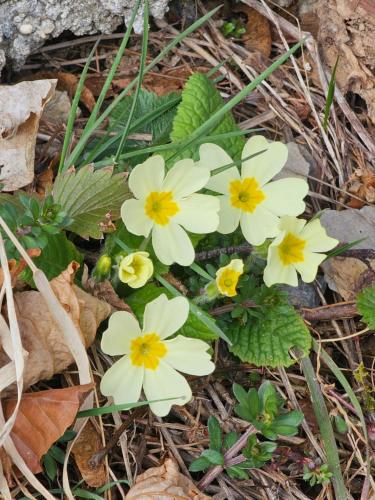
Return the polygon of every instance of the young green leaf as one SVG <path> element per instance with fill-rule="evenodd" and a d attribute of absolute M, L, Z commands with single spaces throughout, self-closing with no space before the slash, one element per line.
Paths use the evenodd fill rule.
<path fill-rule="evenodd" d="M 224 450 L 228 450 L 230 448 L 237 442 L 239 438 L 239 434 L 237 432 L 233 431 L 232 431 L 225 435 L 223 442 L 223 448 Z"/>
<path fill-rule="evenodd" d="M 212 416 L 210 416 L 208 420 L 208 429 L 210 441 L 210 449 L 220 452 L 220 451 L 222 447 L 222 432 L 220 426 L 220 424 L 216 417 Z"/>
<path fill-rule="evenodd" d="M 198 472 L 207 470 L 211 465 L 211 462 L 207 459 L 206 458 L 202 456 L 192 461 L 189 467 L 189 471 L 194 472 Z"/>
<path fill-rule="evenodd" d="M 184 140 L 188 137 L 211 117 L 214 113 L 224 105 L 222 98 L 209 78 L 204 74 L 196 73 L 189 78 L 182 93 L 182 100 L 178 108 L 173 124 L 173 129 L 171 135 L 172 142 L 179 142 Z M 234 137 L 223 141 L 215 141 L 216 144 L 225 148 L 229 155 L 239 160 L 244 143 L 243 137 Z M 210 133 L 210 135 L 225 133 L 239 130 L 230 112 L 228 112 Z M 182 157 L 194 157 L 197 147 L 185 149 Z"/>
<path fill-rule="evenodd" d="M 224 465 L 224 459 L 223 454 L 215 450 L 209 449 L 203 451 L 201 456 L 205 458 L 213 465 Z"/>

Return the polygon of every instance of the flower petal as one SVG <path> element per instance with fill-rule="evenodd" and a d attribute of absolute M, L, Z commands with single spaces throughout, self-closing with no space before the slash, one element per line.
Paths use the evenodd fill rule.
<path fill-rule="evenodd" d="M 258 182 L 262 186 L 279 173 L 287 161 L 288 153 L 287 147 L 282 142 L 268 142 L 266 138 L 262 136 L 252 136 L 246 143 L 242 152 L 242 178 L 249 177 L 254 177 Z M 259 152 L 260 154 L 250 159 L 246 160 L 244 159 Z"/>
<path fill-rule="evenodd" d="M 121 217 L 128 231 L 136 235 L 143 236 L 147 237 L 151 230 L 153 223 L 152 219 L 147 216 L 144 209 L 144 202 L 135 199 L 131 199 L 124 202 L 121 208 Z"/>
<path fill-rule="evenodd" d="M 219 216 L 218 214 L 220 206 L 218 197 L 201 194 L 193 194 L 179 202 L 179 206 L 180 210 L 174 218 L 174 222 L 183 226 L 187 230 L 199 234 L 204 234 L 216 231 L 219 224 Z"/>
<path fill-rule="evenodd" d="M 100 388 L 102 394 L 106 396 L 112 396 L 114 400 L 115 404 L 122 404 L 136 402 L 139 400 L 143 382 L 144 374 L 144 367 L 134 366 L 131 361 L 129 356 L 123 356 L 121 359 L 114 363 L 112 367 L 105 373 L 101 381 Z"/>
<path fill-rule="evenodd" d="M 162 191 L 172 191 L 174 199 L 182 198 L 190 195 L 203 188 L 207 184 L 210 175 L 208 170 L 197 167 L 192 159 L 185 159 L 179 161 L 171 168 L 167 174 L 162 187 Z"/>
<path fill-rule="evenodd" d="M 219 219 L 220 219 L 219 224 L 217 231 L 222 234 L 228 234 L 234 232 L 238 226 L 240 219 L 241 214 L 241 210 L 236 208 L 231 205 L 229 197 L 225 196 L 220 196 L 219 199 L 220 204 Z"/>
<path fill-rule="evenodd" d="M 278 251 L 277 247 L 270 246 L 269 249 L 267 265 L 264 271 L 263 277 L 265 284 L 269 287 L 275 284 L 280 283 L 287 284 L 293 286 L 298 286 L 298 280 L 297 273 L 293 265 L 284 266 L 279 258 L 277 253 Z"/>
<path fill-rule="evenodd" d="M 182 227 L 172 222 L 165 226 L 155 225 L 152 231 L 152 244 L 156 255 L 163 264 L 170 265 L 173 263 L 177 263 L 183 266 L 190 266 L 194 260 L 195 254 L 193 246 L 188 236 Z"/>
<path fill-rule="evenodd" d="M 308 185 L 305 180 L 296 178 L 286 178 L 266 184 L 262 189 L 266 197 L 262 205 L 275 215 L 282 216 L 288 215 L 291 216 L 295 216 L 304 212 L 305 208 L 305 203 L 303 200 L 308 192 Z"/>
<path fill-rule="evenodd" d="M 164 361 L 169 364 L 175 369 L 187 374 L 200 376 L 207 375 L 213 372 L 215 368 L 215 364 L 211 361 L 211 357 L 207 350 L 209 349 L 209 345 L 203 341 L 198 339 L 188 338 L 181 335 L 165 342 L 168 350 L 166 355 Z"/>
<path fill-rule="evenodd" d="M 304 253 L 305 260 L 301 263 L 295 264 L 296 269 L 301 275 L 302 280 L 306 283 L 312 282 L 315 278 L 317 274 L 319 266 L 326 256 L 324 254 L 320 254 L 309 252 Z"/>
<path fill-rule="evenodd" d="M 261 206 L 262 205 L 258 205 L 255 210 L 251 213 L 242 212 L 240 222 L 242 232 L 246 240 L 251 244 L 256 246 L 264 243 L 265 239 L 277 236 L 279 233 L 279 218 L 275 215 Z"/>
<path fill-rule="evenodd" d="M 281 231 L 286 232 L 284 233 L 290 232 L 299 237 L 301 237 L 301 232 L 306 224 L 307 221 L 303 219 L 299 219 L 295 217 L 289 216 L 285 216 L 281 218 L 279 226 L 280 230 Z"/>
<path fill-rule="evenodd" d="M 136 166 L 132 171 L 129 177 L 129 187 L 136 198 L 144 199 L 153 191 L 161 191 L 161 189 L 165 174 L 164 167 L 164 158 L 160 155 L 156 155 L 150 157 L 143 163 Z"/>
<path fill-rule="evenodd" d="M 187 320 L 189 312 L 189 301 L 184 297 L 176 297 L 169 300 L 165 294 L 161 294 L 158 298 L 150 302 L 146 305 L 144 313 L 143 328 L 143 333 L 156 333 L 163 339 L 168 337 L 180 329 Z"/>
<path fill-rule="evenodd" d="M 231 164 L 233 162 L 232 158 L 228 155 L 224 149 L 217 145 L 212 143 L 205 143 L 200 146 L 199 151 L 200 160 L 195 164 L 201 167 L 205 168 L 211 171 L 218 168 Z"/>
<path fill-rule="evenodd" d="M 131 340 L 141 334 L 141 330 L 138 322 L 134 316 L 128 312 L 122 311 L 117 311 L 110 317 L 107 330 L 105 330 L 102 337 L 101 346 L 102 351 L 110 355 L 120 355 L 129 353 Z"/>
<path fill-rule="evenodd" d="M 223 194 L 229 194 L 229 185 L 231 181 L 235 180 L 240 179 L 240 175 L 238 169 L 234 166 L 222 172 L 212 176 L 208 182 L 206 187 L 212 191 Z"/>
<path fill-rule="evenodd" d="M 191 389 L 185 378 L 169 365 L 161 360 L 157 370 L 145 370 L 144 384 L 143 386 L 145 394 L 147 400 L 154 400 L 172 398 L 177 398 L 169 401 L 163 401 L 150 404 L 150 407 L 153 413 L 161 417 L 166 416 L 169 412 L 173 404 L 180 405 L 184 405 L 191 399 L 192 395 Z"/>
<path fill-rule="evenodd" d="M 328 236 L 325 229 L 322 225 L 320 219 L 315 219 L 307 224 L 303 229 L 301 233 L 301 237 L 307 241 L 306 249 L 313 252 L 325 252 L 330 250 L 334 248 L 339 242 L 339 241 L 334 238 Z"/>

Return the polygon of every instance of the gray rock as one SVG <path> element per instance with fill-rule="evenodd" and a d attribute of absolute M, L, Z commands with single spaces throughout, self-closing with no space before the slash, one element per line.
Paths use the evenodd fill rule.
<path fill-rule="evenodd" d="M 43 45 L 47 39 L 57 37 L 64 31 L 70 31 L 77 36 L 86 34 L 111 33 L 123 22 L 128 23 L 136 0 L 0 0 L 0 72 L 5 63 L 5 57 L 10 60 L 15 69 L 19 68 L 25 61 L 29 54 L 35 51 Z M 150 14 L 157 19 L 161 19 L 166 11 L 169 0 L 149 0 Z M 143 9 L 137 16 L 134 26 L 135 33 L 141 33 L 143 22 Z"/>

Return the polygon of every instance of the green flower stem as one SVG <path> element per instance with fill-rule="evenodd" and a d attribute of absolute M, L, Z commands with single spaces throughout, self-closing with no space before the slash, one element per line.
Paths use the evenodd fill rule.
<path fill-rule="evenodd" d="M 347 500 L 349 496 L 345 486 L 342 474 L 339 457 L 334 434 L 327 409 L 316 376 L 313 366 L 309 357 L 304 357 L 299 360 L 311 394 L 311 398 L 314 410 L 325 447 L 325 451 L 329 468 L 332 473 L 332 483 L 334 488 L 336 500 Z"/>
<path fill-rule="evenodd" d="M 240 452 L 246 445 L 249 437 L 257 432 L 256 428 L 251 424 L 248 428 L 244 433 L 232 447 L 226 452 L 224 456 L 224 460 L 225 466 L 216 466 L 209 470 L 200 481 L 198 484 L 198 488 L 203 491 L 209 486 L 212 482 L 224 469 L 224 467 L 234 465 L 235 463 L 241 463 L 245 458 L 240 455 L 238 456 Z M 240 459 L 241 456 L 243 458 L 238 462 L 236 461 Z"/>

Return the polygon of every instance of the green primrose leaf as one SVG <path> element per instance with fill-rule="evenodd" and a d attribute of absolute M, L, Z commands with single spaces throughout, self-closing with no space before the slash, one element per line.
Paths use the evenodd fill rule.
<path fill-rule="evenodd" d="M 236 479 L 248 480 L 250 478 L 249 477 L 245 470 L 242 469 L 240 465 L 236 466 L 232 466 L 226 469 L 226 471 L 231 478 Z"/>
<path fill-rule="evenodd" d="M 290 355 L 290 350 L 295 346 L 302 352 L 301 356 L 307 356 L 311 346 L 311 337 L 308 330 L 299 314 L 284 300 L 280 300 L 275 304 L 257 308 L 257 316 L 251 316 L 245 325 L 232 322 L 225 332 L 232 342 L 231 351 L 243 361 L 251 363 L 257 366 L 265 366 L 272 367 L 289 366 L 296 361 Z"/>
<path fill-rule="evenodd" d="M 220 426 L 220 424 L 216 417 L 212 416 L 210 416 L 208 420 L 208 429 L 210 440 L 210 449 L 220 452 L 222 445 L 222 432 Z"/>
<path fill-rule="evenodd" d="M 226 451 L 227 450 L 233 446 L 237 441 L 239 438 L 239 434 L 237 433 L 238 432 L 232 431 L 225 435 L 223 443 L 223 447 Z"/>
<path fill-rule="evenodd" d="M 303 413 L 299 411 L 293 410 L 293 411 L 283 414 L 279 416 L 274 420 L 274 424 L 279 425 L 285 425 L 297 427 L 301 424 L 304 418 L 304 417 Z"/>
<path fill-rule="evenodd" d="M 224 102 L 214 85 L 205 74 L 195 73 L 188 80 L 182 93 L 182 100 L 178 107 L 176 115 L 173 124 L 173 129 L 171 135 L 172 142 L 178 142 L 186 139 L 197 129 L 203 124 L 217 111 L 223 106 Z M 212 141 L 224 148 L 233 159 L 239 159 L 244 145 L 244 139 L 240 136 L 228 138 L 224 140 Z M 233 118 L 232 114 L 228 112 L 210 133 L 210 135 L 222 134 L 234 131 L 239 130 Z M 187 148 L 182 152 L 182 157 L 187 158 L 194 158 L 197 153 L 197 146 Z"/>
<path fill-rule="evenodd" d="M 119 218 L 121 205 L 129 195 L 128 189 L 123 174 L 112 175 L 112 168 L 105 168 L 95 171 L 92 166 L 87 165 L 78 171 L 69 170 L 57 176 L 54 184 L 53 195 L 55 202 L 59 204 L 66 214 L 74 220 L 68 229 L 84 238 L 90 238 L 100 239 L 105 231 L 106 225 L 109 221 L 108 214 L 112 220 Z"/>
<path fill-rule="evenodd" d="M 362 316 L 362 320 L 368 325 L 370 329 L 375 329 L 375 286 L 366 288 L 358 294 L 357 299 L 357 308 L 359 312 L 360 312 Z"/>
<path fill-rule="evenodd" d="M 208 449 L 203 451 L 201 456 L 207 459 L 211 464 L 216 465 L 224 465 L 224 458 L 222 454 L 222 453 L 212 449 Z"/>

